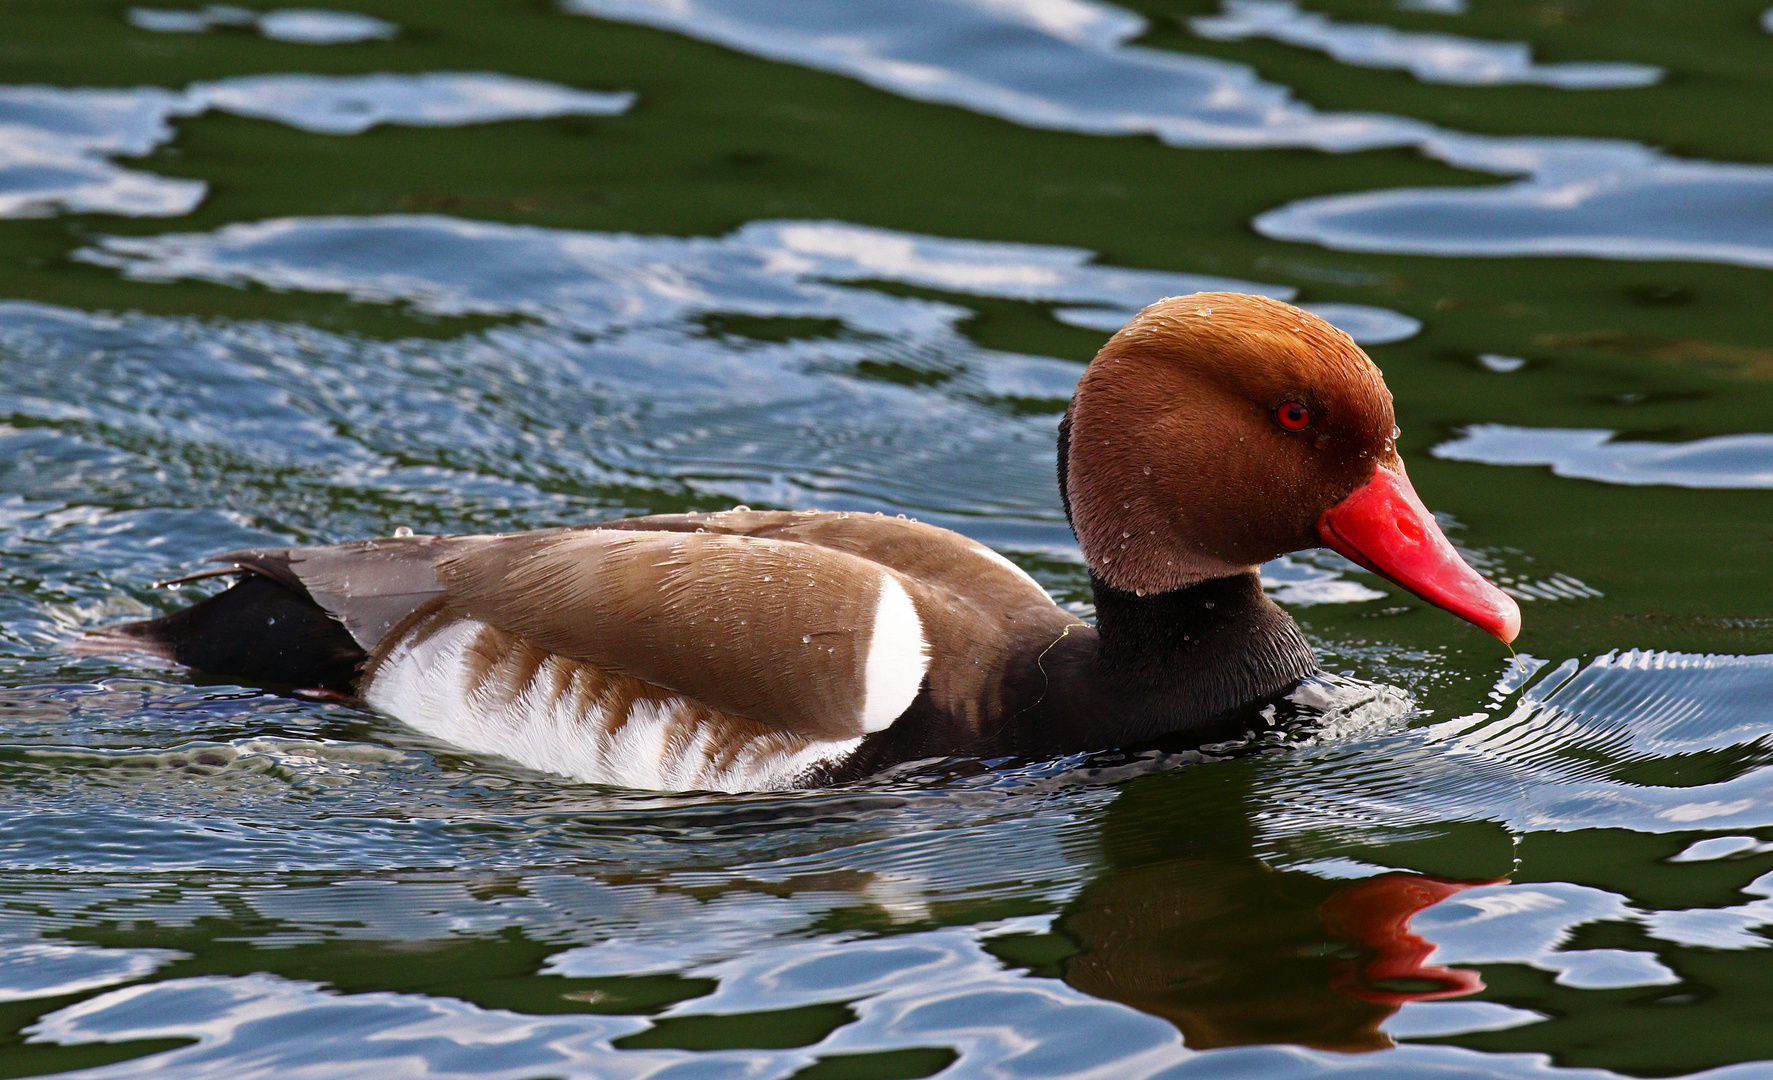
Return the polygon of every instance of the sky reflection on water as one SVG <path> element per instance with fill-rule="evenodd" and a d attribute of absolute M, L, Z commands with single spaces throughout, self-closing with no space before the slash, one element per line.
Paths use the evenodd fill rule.
<path fill-rule="evenodd" d="M 1291 0 L 1223 0 L 1222 15 L 1189 18 L 1188 27 L 1199 36 L 1220 40 L 1242 40 L 1258 36 L 1325 52 L 1340 62 L 1366 67 L 1406 69 L 1421 81 L 1465 85 L 1537 84 L 1568 89 L 1622 88 L 1653 85 L 1664 75 L 1659 67 L 1636 64 L 1571 62 L 1543 65 L 1534 63 L 1530 48 L 1523 43 L 1482 41 L 1445 34 L 1404 33 L 1383 25 L 1338 23 L 1322 15 L 1303 11 Z"/>
<path fill-rule="evenodd" d="M 1294 100 L 1286 88 L 1262 80 L 1247 66 L 1126 44 L 1144 29 L 1144 19 L 1121 9 L 1080 0 L 1044 4 L 955 0 L 870 0 L 809 8 L 760 0 L 566 0 L 574 12 L 659 26 L 773 59 L 839 72 L 914 99 L 954 104 L 1029 125 L 1098 134 L 1152 133 L 1174 146 L 1260 147 L 1303 146 L 1334 152 L 1407 145 L 1454 166 L 1526 179 L 1501 187 L 1382 191 L 1303 200 L 1259 215 L 1254 225 L 1263 235 L 1348 250 L 1444 255 L 1593 255 L 1612 258 L 1691 259 L 1773 267 L 1773 167 L 1672 159 L 1649 147 L 1615 140 L 1471 135 L 1381 113 L 1326 113 Z"/>
<path fill-rule="evenodd" d="M 127 17 L 131 25 L 150 31 L 165 33 L 201 33 L 216 27 L 254 26 L 266 37 L 274 40 L 319 45 L 340 44 L 389 39 L 398 35 L 399 26 L 365 15 L 321 9 L 280 9 L 264 13 L 234 6 L 213 4 L 199 11 L 135 7 L 128 10 Z"/>
<path fill-rule="evenodd" d="M 1753 434 L 1724 436 L 1674 443 L 1620 440 L 1612 430 L 1530 429 L 1488 423 L 1467 428 L 1457 439 L 1435 446 L 1431 452 L 1439 458 L 1499 465 L 1549 465 L 1555 475 L 1618 484 L 1641 485 L 1661 484 L 1694 488 L 1773 488 L 1773 435 Z"/>
<path fill-rule="evenodd" d="M 1766 953 L 1773 921 L 1773 662 L 1753 597 L 1723 603 L 1701 577 L 1623 563 L 1650 518 L 1709 571 L 1759 565 L 1769 453 L 1751 321 L 1772 247 L 1768 165 L 1675 158 L 1651 123 L 1628 139 L 1466 133 L 1384 109 L 1318 108 L 1257 66 L 1139 40 L 1155 20 L 1084 0 L 870 0 L 806 6 L 755 0 L 570 0 L 564 9 L 361 6 L 373 12 L 104 9 L 118 36 L 222 64 L 151 79 L 128 64 L 65 84 L 0 87 L 0 218 L 37 261 L 0 305 L 0 1061 L 28 1075 L 121 1076 L 1029 1076 L 1767 1076 Z M 182 604 L 143 584 L 221 548 L 392 531 L 517 529 L 734 503 L 905 512 L 1005 549 L 1079 612 L 1088 590 L 1052 484 L 1053 428 L 1090 349 L 1151 298 L 1213 287 L 1299 298 L 1373 348 L 1397 391 L 1414 474 L 1472 560 L 1527 604 L 1532 652 L 1514 662 L 1333 555 L 1304 552 L 1263 569 L 1337 672 L 1250 720 L 1248 738 L 1201 752 L 1148 748 L 1053 762 L 933 762 L 836 791 L 726 797 L 597 790 L 451 750 L 378 715 L 59 651 L 79 629 Z M 995 180 L 1075 151 L 1074 135 L 1155 135 L 1178 164 L 1159 195 L 1219 215 L 1206 196 L 1280 177 L 1234 217 L 1142 249 L 1146 204 L 1117 204 L 1124 231 L 1053 241 L 1075 189 L 1114 195 L 1125 139 L 1094 139 L 1105 172 L 1061 175 L 999 217 L 935 185 L 907 186 L 887 211 L 830 210 L 807 180 L 837 167 L 781 131 L 884 130 L 909 100 L 1014 121 L 1045 141 Z M 1194 6 L 1219 36 L 1278 38 L 1310 61 L 1453 95 L 1541 94 L 1621 110 L 1703 80 L 1667 58 L 1630 64 L 1600 30 L 1559 51 L 1481 32 L 1460 2 L 1330 5 Z M 565 148 L 588 146 L 595 166 L 682 196 L 643 205 L 575 173 L 567 200 L 517 189 Z M 1645 267 L 1637 278 L 1571 260 L 1508 292 L 1467 261 L 1560 254 L 1723 263 Z M 380 203 L 370 175 L 328 165 L 278 186 L 274 151 L 402 169 L 394 144 L 424 173 Z M 714 133 L 680 160 L 642 149 L 645 126 L 709 114 Z M 617 76 L 582 58 L 542 73 L 527 58 L 609 39 L 641 59 Z M 858 105 L 819 82 L 798 99 L 770 79 L 791 67 L 835 73 L 885 91 Z M 861 173 L 961 151 L 933 139 L 872 148 Z M 1368 155 L 1357 183 L 1320 184 L 1321 153 Z M 472 171 L 426 144 L 473 124 Z M 538 19 L 520 50 L 489 59 L 498 30 Z M 1393 11 L 1430 12 L 1437 30 L 1370 28 Z M 1416 155 L 1512 180 L 1440 176 Z M 768 197 L 690 211 L 753 183 Z M 1261 162 L 1233 176 L 1201 147 Z M 1582 307 L 1554 278 L 1611 298 Z M 1735 366 L 1706 383 L 1686 358 Z"/>
<path fill-rule="evenodd" d="M 178 216 L 192 212 L 208 190 L 201 181 L 169 179 L 112 164 L 110 156 L 142 156 L 174 138 L 172 119 L 199 115 L 211 109 L 283 123 L 299 129 L 337 135 L 358 134 L 382 123 L 440 126 L 566 115 L 610 115 L 625 111 L 635 100 L 630 93 L 593 93 L 490 73 L 429 73 L 417 75 L 382 74 L 359 76 L 285 75 L 248 76 L 192 85 L 181 93 L 152 87 L 125 90 L 67 89 L 38 86 L 0 87 L 0 217 L 35 217 L 58 211 L 146 216 Z"/>

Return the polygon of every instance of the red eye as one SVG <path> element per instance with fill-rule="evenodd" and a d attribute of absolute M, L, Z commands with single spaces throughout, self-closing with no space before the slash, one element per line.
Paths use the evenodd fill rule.
<path fill-rule="evenodd" d="M 1295 431 L 1303 429 L 1310 424 L 1311 418 L 1309 410 L 1301 403 L 1294 401 L 1287 401 L 1278 406 L 1275 413 L 1276 422 L 1285 429 Z"/>

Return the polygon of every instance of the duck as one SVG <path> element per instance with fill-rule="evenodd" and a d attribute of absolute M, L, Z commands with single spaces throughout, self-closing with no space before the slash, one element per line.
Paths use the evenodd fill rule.
<path fill-rule="evenodd" d="M 1257 567 L 1286 553 L 1324 546 L 1508 643 L 1521 627 L 1518 604 L 1464 561 L 1412 487 L 1399 454 L 1392 399 L 1379 369 L 1346 333 L 1298 307 L 1256 295 L 1208 292 L 1157 300 L 1110 337 L 1083 372 L 1057 433 L 1058 491 L 1094 588 L 1093 624 L 1061 606 L 1024 570 L 986 545 L 930 524 L 878 513 L 760 510 L 667 514 L 496 535 L 395 535 L 340 544 L 227 551 L 184 579 L 230 576 L 229 588 L 171 614 L 88 632 L 76 652 L 134 652 L 213 676 L 358 701 L 451 746 L 592 784 L 647 790 L 737 792 L 813 787 L 859 780 L 893 766 L 928 759 L 1046 759 L 1187 737 L 1322 673 L 1296 622 L 1263 592 Z"/>

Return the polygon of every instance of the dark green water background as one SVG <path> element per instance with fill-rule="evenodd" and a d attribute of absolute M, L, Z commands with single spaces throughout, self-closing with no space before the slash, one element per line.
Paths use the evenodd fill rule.
<path fill-rule="evenodd" d="M 1773 954 L 1750 911 L 1737 935 L 1663 931 L 1756 903 L 1773 833 L 1764 654 L 1773 653 L 1773 491 L 1606 483 L 1430 455 L 1469 424 L 1613 430 L 1620 440 L 1673 443 L 1773 429 L 1773 280 L 1766 269 L 1695 262 L 1348 253 L 1262 238 L 1251 220 L 1292 200 L 1347 191 L 1506 183 L 1404 150 L 1186 149 L 1148 138 L 1039 130 L 640 26 L 571 15 L 539 0 L 358 0 L 351 8 L 401 25 L 396 40 L 322 47 L 273 41 L 243 29 L 156 35 L 129 25 L 118 2 L 0 0 L 0 83 L 162 88 L 256 73 L 487 71 L 639 97 L 627 113 L 327 135 L 218 112 L 176 121 L 177 136 L 128 168 L 208 183 L 201 206 L 178 218 L 66 214 L 0 221 L 0 300 L 0 398 L 0 946 L 0 1076 L 250 1076 L 799 1076 L 1314 1075 L 1332 1070 L 1534 1076 L 1582 1066 L 1639 1077 L 1773 1060 Z M 1509 657 L 1481 633 L 1408 597 L 1296 609 L 1332 670 L 1411 695 L 1395 722 L 1232 761 L 1104 776 L 1057 766 L 953 767 L 843 792 L 770 798 L 664 797 L 598 791 L 432 745 L 386 718 L 59 652 L 77 629 L 179 601 L 142 586 L 220 547 L 424 529 L 537 527 L 629 513 L 723 508 L 769 477 L 769 455 L 674 455 L 670 379 L 603 385 L 599 359 L 630 346 L 592 330 L 575 356 L 544 317 L 199 280 L 144 281 L 72 256 L 103 238 L 202 233 L 267 218 L 424 215 L 653 238 L 723 237 L 757 220 L 833 221 L 948 239 L 1081 247 L 1099 264 L 1291 285 L 1305 301 L 1379 305 L 1423 321 L 1418 336 L 1368 348 L 1393 389 L 1412 479 L 1464 545 L 1523 582 L 1568 575 L 1601 595 L 1525 603 L 1520 652 L 1556 665 L 1626 650 L 1747 658 L 1730 667 L 1590 668 L 1547 703 L 1502 687 Z M 1273 42 L 1213 42 L 1180 19 L 1218 9 L 1183 1 L 1130 4 L 1151 21 L 1143 45 L 1241 62 L 1320 109 L 1409 116 L 1468 133 L 1626 138 L 1689 159 L 1773 164 L 1773 41 L 1754 2 L 1474 0 L 1464 16 L 1403 11 L 1376 0 L 1312 0 L 1335 19 L 1530 43 L 1539 62 L 1619 60 L 1665 67 L 1657 86 L 1610 90 L 1434 85 Z M 960 361 L 936 351 L 824 362 L 818 342 L 851 334 L 841 318 L 769 315 L 714 299 L 671 340 L 713 342 L 767 390 L 784 347 L 799 377 L 886 394 L 898 426 L 855 455 L 876 473 L 831 472 L 828 505 L 925 514 L 996 541 L 1065 600 L 1088 595 L 1081 569 L 1051 547 L 1059 511 L 1048 483 L 959 464 L 926 499 L 913 443 L 926 394 L 934 424 L 1001 422 L 1037 459 L 1064 397 L 941 390 L 1002 353 L 1085 362 L 1107 334 L 1057 322 L 1052 305 L 881 280 L 855 290 L 959 305 Z M 1377 867 L 1484 885 L 1496 941 L 1532 940 L 1533 911 L 1572 910 L 1537 950 L 1461 961 L 1485 986 L 1465 999 L 1541 1014 L 1535 1023 L 1389 1039 L 1373 1031 L 1390 1009 L 1346 990 L 1367 949 L 1322 914 L 1332 895 Z M 144 970 L 46 996 L 6 990 L 5 973 L 83 957 Z M 1560 978 L 1558 950 L 1651 954 L 1674 981 Z M 774 429 L 763 391 L 756 426 L 787 444 L 861 438 L 819 406 Z M 598 415 L 632 433 L 574 456 Z M 1514 733 L 1456 740 L 1483 710 Z M 1730 857 L 1668 860 L 1719 836 Z M 1525 358 L 1520 371 L 1488 371 L 1480 354 Z"/>

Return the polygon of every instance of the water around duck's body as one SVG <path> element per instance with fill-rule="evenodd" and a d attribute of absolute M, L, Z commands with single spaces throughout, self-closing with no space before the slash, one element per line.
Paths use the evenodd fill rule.
<path fill-rule="evenodd" d="M 1773 19 L 1757 1 L 1179 0 L 1118 6 L 1081 0 L 566 0 L 359 1 L 340 11 L 4 0 L 0 84 L 0 1075 L 106 1077 L 846 1077 L 1773 1076 L 1773 125 Z M 1084 613 L 1089 590 L 1052 483 L 1054 429 L 1083 361 L 1144 302 L 1205 287 L 1252 290 L 1309 305 L 1365 343 L 1394 390 L 1411 478 L 1474 562 L 1524 602 L 1521 656 L 1329 554 L 1307 552 L 1264 568 L 1332 673 L 1259 717 L 1237 744 L 1036 762 L 931 762 L 841 790 L 740 797 L 605 791 L 451 750 L 374 713 L 62 650 L 81 629 L 174 608 L 205 588 L 147 589 L 219 549 L 419 531 L 500 531 L 735 504 L 873 511 L 931 520 L 991 543 Z"/>

